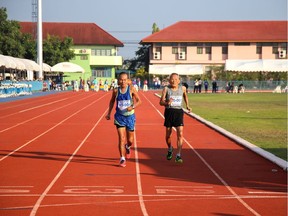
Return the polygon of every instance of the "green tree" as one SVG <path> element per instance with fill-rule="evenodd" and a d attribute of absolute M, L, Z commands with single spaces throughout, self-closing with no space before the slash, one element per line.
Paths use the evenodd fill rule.
<path fill-rule="evenodd" d="M 43 41 L 43 61 L 48 64 L 50 65 L 54 65 L 60 62 L 68 61 L 72 58 L 74 57 L 74 51 L 69 48 L 73 45 L 73 41 L 72 39 L 67 37 L 62 41 L 61 40 L 58 36 L 48 35 L 47 36 L 46 40 Z"/>
<path fill-rule="evenodd" d="M 0 54 L 7 55 L 15 57 L 24 58 L 36 61 L 37 55 L 37 43 L 31 34 L 21 32 L 19 22 L 7 20 L 7 12 L 6 8 L 0 8 Z M 52 36 L 48 35 L 46 40 L 43 40 L 43 62 L 44 62 L 50 65 L 54 65 L 60 62 L 64 61 L 68 61 L 74 57 L 74 51 L 70 49 L 73 45 L 73 41 L 71 38 L 67 37 L 62 40 L 57 36 Z"/>
<path fill-rule="evenodd" d="M 153 34 L 160 31 L 160 30 L 156 23 L 153 23 L 152 28 L 152 34 Z"/>
<path fill-rule="evenodd" d="M 6 8 L 1 8 L 0 11 L 0 53 L 4 55 L 7 55 L 17 57 L 23 57 L 25 54 L 25 48 L 23 45 L 23 41 L 25 37 L 23 38 L 21 33 L 20 30 L 20 26 L 18 22 L 16 21 L 11 21 L 7 20 L 7 13 Z"/>
<path fill-rule="evenodd" d="M 135 52 L 136 56 L 137 57 L 133 59 L 125 62 L 129 62 L 129 70 L 133 70 L 136 71 L 136 76 L 138 70 L 141 71 L 139 77 L 148 78 L 149 60 L 149 53 L 150 45 L 142 44 L 141 45 L 137 51 Z M 160 31 L 160 30 L 156 23 L 153 23 L 152 28 L 152 34 Z M 143 71 L 144 69 L 144 73 Z"/>

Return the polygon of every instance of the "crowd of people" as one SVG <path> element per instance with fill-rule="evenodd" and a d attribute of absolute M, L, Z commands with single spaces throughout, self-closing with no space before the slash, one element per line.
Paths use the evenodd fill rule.
<path fill-rule="evenodd" d="M 96 91 L 94 92 L 103 91 L 108 92 L 118 87 L 118 79 L 112 79 L 108 81 L 108 79 L 102 80 L 104 79 L 99 79 L 95 78 L 91 80 L 90 78 L 86 80 L 81 77 L 77 80 L 73 80 L 69 82 L 67 81 L 60 84 L 56 82 L 49 79 L 48 83 L 46 83 L 42 90 L 64 90 L 71 89 L 74 91 Z M 201 78 L 199 78 L 189 82 L 182 81 L 180 84 L 186 87 L 187 93 L 196 93 L 194 94 L 203 93 L 210 93 L 208 92 L 215 93 L 221 92 L 232 93 L 243 93 L 245 89 L 243 82 L 236 86 L 233 82 L 227 82 L 225 87 L 220 84 L 219 86 L 216 79 L 209 81 L 205 78 L 203 82 Z M 164 87 L 169 85 L 169 77 L 161 79 L 155 75 L 150 82 L 146 79 L 141 79 L 137 77 L 129 79 L 136 90 L 148 91 L 148 89 L 155 90 L 159 90 L 164 88 Z"/>

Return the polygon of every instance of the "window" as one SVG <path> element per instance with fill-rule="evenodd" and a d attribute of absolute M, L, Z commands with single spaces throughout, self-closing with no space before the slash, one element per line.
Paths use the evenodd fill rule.
<path fill-rule="evenodd" d="M 161 52 L 161 47 L 156 47 L 155 50 L 157 52 Z"/>
<path fill-rule="evenodd" d="M 110 49 L 101 49 L 97 48 L 99 49 L 92 49 L 91 51 L 91 55 L 94 56 L 111 56 L 112 50 Z"/>
<path fill-rule="evenodd" d="M 278 43 L 273 43 L 272 53 L 274 54 L 278 54 Z"/>
<path fill-rule="evenodd" d="M 211 46 L 207 47 L 205 47 L 205 53 L 207 54 L 211 54 L 212 52 Z"/>
<path fill-rule="evenodd" d="M 197 54 L 203 54 L 203 47 L 197 47 Z"/>
<path fill-rule="evenodd" d="M 172 47 L 172 54 L 177 54 L 178 52 L 178 47 Z"/>
<path fill-rule="evenodd" d="M 80 60 L 88 60 L 88 56 L 86 55 L 81 55 L 80 58 Z"/>
<path fill-rule="evenodd" d="M 180 52 L 185 52 L 186 54 L 186 47 L 180 47 Z"/>
<path fill-rule="evenodd" d="M 250 43 L 248 42 L 235 42 L 234 45 L 237 46 L 250 46 Z"/>
<path fill-rule="evenodd" d="M 112 75 L 112 69 L 110 68 L 98 67 L 100 68 L 93 68 L 92 71 L 92 76 L 95 77 L 111 77 Z"/>
<path fill-rule="evenodd" d="M 222 54 L 228 54 L 228 47 L 226 46 L 222 46 Z"/>

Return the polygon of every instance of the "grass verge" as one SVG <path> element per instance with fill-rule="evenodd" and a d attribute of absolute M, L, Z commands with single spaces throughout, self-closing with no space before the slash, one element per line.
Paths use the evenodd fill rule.
<path fill-rule="evenodd" d="M 234 134 L 271 153 L 287 161 L 287 94 L 259 93 L 231 94 L 220 93 L 218 94 L 188 94 L 190 106 L 193 108 L 192 112 Z"/>

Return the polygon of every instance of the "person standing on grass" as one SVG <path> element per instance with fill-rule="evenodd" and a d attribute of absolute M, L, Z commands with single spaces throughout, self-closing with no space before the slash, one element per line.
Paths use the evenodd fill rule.
<path fill-rule="evenodd" d="M 113 89 L 112 96 L 109 103 L 109 108 L 106 117 L 107 121 L 111 119 L 110 115 L 116 100 L 116 111 L 114 117 L 114 125 L 116 125 L 118 136 L 118 145 L 120 156 L 120 161 L 119 166 L 124 167 L 126 166 L 126 159 L 129 159 L 131 155 L 130 147 L 131 147 L 134 141 L 135 119 L 136 121 L 135 114 L 135 108 L 141 104 L 141 100 L 136 90 L 128 79 L 128 74 L 125 72 L 120 72 L 118 79 L 118 88 Z"/>
<path fill-rule="evenodd" d="M 160 100 L 160 105 L 165 107 L 164 116 L 165 120 L 164 121 L 164 125 L 166 128 L 166 133 L 165 137 L 166 143 L 168 147 L 167 160 L 171 160 L 173 156 L 173 147 L 171 141 L 172 130 L 175 126 L 177 134 L 177 152 L 175 160 L 176 163 L 183 163 L 183 159 L 182 159 L 181 155 L 183 140 L 183 129 L 184 125 L 183 118 L 184 114 L 183 107 L 183 98 L 186 105 L 187 110 L 189 111 L 193 110 L 189 107 L 189 103 L 186 88 L 185 86 L 180 85 L 180 76 L 176 73 L 172 73 L 169 78 L 169 86 L 164 87 Z"/>

